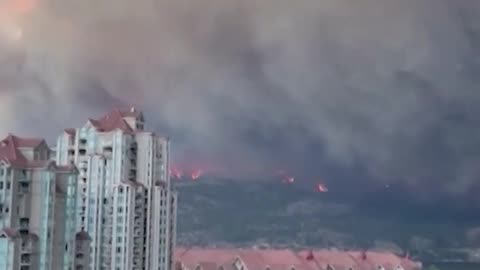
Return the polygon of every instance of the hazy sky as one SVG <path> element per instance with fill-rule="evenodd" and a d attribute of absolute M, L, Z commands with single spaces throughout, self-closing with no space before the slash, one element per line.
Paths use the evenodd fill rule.
<path fill-rule="evenodd" d="M 337 175 L 326 172 L 330 168 L 363 173 L 368 179 L 391 182 L 396 181 L 424 189 L 462 194 L 478 185 L 480 172 L 480 132 L 478 118 L 480 111 L 480 2 L 474 0 L 186 0 L 38 0 L 35 7 L 25 14 L 8 16 L 0 14 L 3 35 L 0 40 L 0 133 L 15 132 L 21 135 L 40 135 L 52 140 L 64 127 L 81 125 L 89 117 L 95 117 L 116 106 L 135 105 L 144 108 L 150 126 L 173 136 L 176 160 L 199 162 L 230 170 L 236 174 L 271 171 L 281 167 L 312 177 L 318 175 L 335 182 Z M 22 28 L 21 35 L 16 32 L 12 27 Z"/>

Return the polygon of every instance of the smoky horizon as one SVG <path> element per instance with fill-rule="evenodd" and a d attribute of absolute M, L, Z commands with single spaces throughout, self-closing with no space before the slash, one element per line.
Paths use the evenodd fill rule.
<path fill-rule="evenodd" d="M 148 128 L 172 137 L 174 163 L 189 170 L 202 168 L 215 174 L 240 178 L 268 178 L 280 170 L 288 171 L 289 176 L 310 186 L 320 183 L 354 189 L 364 186 L 399 186 L 413 196 L 433 200 L 446 196 L 453 201 L 478 201 L 480 149 L 478 119 L 480 104 L 480 2 L 465 0 L 330 0 L 308 1 L 267 0 L 263 1 L 243 0 L 170 1 L 166 0 L 108 0 L 97 3 L 93 1 L 47 0 L 0 1 L 0 134 L 16 133 L 20 135 L 43 137 L 52 143 L 64 128 L 81 126 L 90 118 L 98 118 L 114 108 L 136 107 L 144 111 Z"/>

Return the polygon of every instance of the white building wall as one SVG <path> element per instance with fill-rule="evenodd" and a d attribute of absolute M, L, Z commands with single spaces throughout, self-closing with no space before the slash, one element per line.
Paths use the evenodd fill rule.
<path fill-rule="evenodd" d="M 91 237 L 91 269 L 145 269 L 168 270 L 174 245 L 176 200 L 172 203 L 173 193 L 168 174 L 168 140 L 143 130 L 143 121 L 128 116 L 125 120 L 132 127 L 138 129 L 131 134 L 118 129 L 108 132 L 97 131 L 90 123 L 76 130 L 74 137 L 66 133 L 58 137 L 56 153 L 57 162 L 67 165 L 72 159 L 78 167 L 80 172 L 78 188 L 80 195 L 77 202 L 79 219 L 78 229 L 84 229 Z"/>
<path fill-rule="evenodd" d="M 72 215 L 69 220 L 66 215 L 66 199 L 68 194 L 62 192 L 64 187 L 68 187 L 68 181 L 75 181 L 75 174 L 70 172 L 59 174 L 54 164 L 45 167 L 39 168 L 14 168 L 0 165 L 0 171 L 5 172 L 4 177 L 0 178 L 2 189 L 0 189 L 0 201 L 3 205 L 0 214 L 0 229 L 6 228 L 15 231 L 15 236 L 7 241 L 8 245 L 2 244 L 2 248 L 10 255 L 13 261 L 5 262 L 17 269 L 22 266 L 32 269 L 63 269 L 67 267 L 73 267 L 72 263 L 68 264 L 65 246 L 74 238 L 74 234 L 66 230 L 68 222 L 76 216 Z"/>

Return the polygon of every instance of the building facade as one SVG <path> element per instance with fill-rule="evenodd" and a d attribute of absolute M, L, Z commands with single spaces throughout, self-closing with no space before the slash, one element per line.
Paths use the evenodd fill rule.
<path fill-rule="evenodd" d="M 173 252 L 175 245 L 176 217 L 176 192 L 171 184 L 169 172 L 169 139 L 144 130 L 145 123 L 143 114 L 134 108 L 125 111 L 115 110 L 98 119 L 89 119 L 83 127 L 67 130 L 57 139 L 56 156 L 57 162 L 62 165 L 75 164 L 79 171 L 77 210 L 78 220 L 76 226 L 77 230 L 84 231 L 91 237 L 90 252 L 90 261 L 91 269 L 109 269 L 122 270 L 141 269 L 170 270 L 173 264 Z"/>
<path fill-rule="evenodd" d="M 44 140 L 21 138 L 10 134 L 8 137 L 0 141 L 0 259 L 0 270 L 20 269 L 24 270 L 35 269 L 85 269 L 83 264 L 75 262 L 76 230 L 76 214 L 77 170 L 72 166 L 57 166 L 50 158 L 50 150 Z"/>

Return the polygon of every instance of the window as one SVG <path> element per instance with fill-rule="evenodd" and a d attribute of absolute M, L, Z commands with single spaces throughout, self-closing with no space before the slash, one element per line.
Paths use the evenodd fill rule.
<path fill-rule="evenodd" d="M 0 190 L 3 189 L 3 182 L 0 182 Z M 3 172 L 3 171 L 2 170 L 2 172 Z"/>
<path fill-rule="evenodd" d="M 6 188 L 8 191 L 11 187 L 11 183 L 9 182 L 7 182 L 6 187 Z"/>

